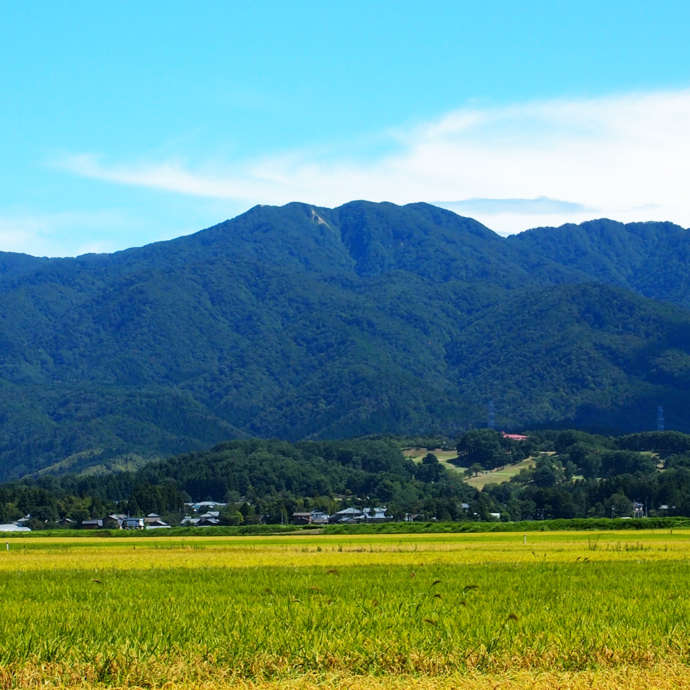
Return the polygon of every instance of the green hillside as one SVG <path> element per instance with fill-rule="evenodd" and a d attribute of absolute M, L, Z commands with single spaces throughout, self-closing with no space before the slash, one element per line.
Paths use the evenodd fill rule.
<path fill-rule="evenodd" d="M 620 266 L 624 276 L 556 249 L 557 241 L 536 242 L 536 236 L 560 237 L 566 245 L 572 236 L 562 230 L 531 231 L 526 239 L 505 240 L 477 222 L 426 204 L 396 205 L 353 202 L 334 210 L 293 203 L 283 207 L 257 207 L 237 218 L 191 236 L 107 255 L 88 255 L 73 259 L 42 259 L 10 254 L 0 254 L 0 479 L 21 476 L 47 467 L 81 469 L 133 454 L 146 458 L 200 449 L 229 438 L 253 436 L 293 439 L 346 437 L 378 432 L 453 433 L 485 422 L 488 401 L 493 399 L 501 426 L 588 425 L 627 431 L 651 426 L 657 404 L 664 404 L 669 425 L 689 429 L 690 313 L 673 291 L 663 290 L 663 272 L 633 280 L 645 251 L 649 265 L 666 260 L 658 247 L 685 242 L 685 231 L 661 223 L 614 227 L 612 232 L 636 234 L 648 239 L 630 245 L 630 257 L 624 258 L 625 241 L 618 241 L 606 264 Z M 575 228 L 574 235 L 590 237 L 590 257 L 606 254 L 598 249 L 610 227 L 602 223 Z M 656 279 L 658 290 L 651 296 L 679 303 L 677 307 L 644 297 Z M 675 265 L 688 267 L 687 253 L 678 252 Z"/>
<path fill-rule="evenodd" d="M 605 218 L 576 225 L 569 224 L 558 228 L 538 228 L 509 237 L 508 243 L 519 249 L 580 271 L 599 281 L 628 288 L 648 297 L 674 302 L 690 308 L 690 233 L 673 223 L 651 222 L 622 224 Z"/>
<path fill-rule="evenodd" d="M 226 503 L 221 520 L 227 524 L 279 523 L 287 521 L 294 511 L 317 508 L 331 514 L 344 506 L 386 506 L 390 515 L 401 521 L 407 513 L 423 520 L 525 520 L 646 515 L 660 517 L 690 515 L 690 435 L 674 432 L 650 432 L 616 436 L 593 435 L 573 430 L 529 431 L 521 441 L 507 438 L 495 430 L 475 428 L 444 444 L 454 448 L 453 457 L 435 449 L 414 460 L 403 453 L 404 438 L 367 438 L 333 441 L 284 441 L 256 439 L 227 441 L 207 451 L 189 453 L 117 472 L 43 476 L 0 485 L 0 523 L 16 520 L 30 513 L 32 529 L 44 529 L 91 517 L 100 518 L 112 511 L 133 514 L 165 513 L 176 524 L 190 508 L 184 502 L 213 500 Z"/>

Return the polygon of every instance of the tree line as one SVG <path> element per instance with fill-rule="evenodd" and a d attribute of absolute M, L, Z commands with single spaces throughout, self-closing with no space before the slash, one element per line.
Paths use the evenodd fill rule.
<path fill-rule="evenodd" d="M 185 513 L 185 503 L 208 500 L 227 504 L 220 515 L 223 524 L 288 523 L 293 513 L 317 509 L 331 514 L 342 507 L 384 505 L 395 519 L 412 516 L 421 520 L 488 520 L 492 519 L 513 520 L 632 516 L 635 511 L 650 515 L 690 515 L 690 435 L 674 432 L 651 432 L 614 437 L 573 430 L 527 432 L 527 440 L 513 440 L 492 429 L 470 430 L 456 439 L 428 439 L 428 452 L 416 463 L 402 452 L 410 439 L 373 437 L 352 440 L 291 442 L 259 439 L 230 441 L 205 452 L 189 453 L 146 465 L 138 471 L 96 475 L 45 476 L 0 485 L 0 522 L 10 522 L 29 515 L 32 528 L 52 527 L 118 512 L 133 515 L 156 513 L 178 521 Z M 531 458 L 510 481 L 491 483 L 492 470 Z M 456 451 L 455 468 L 442 464 L 433 452 L 439 444 Z M 486 471 L 488 482 L 481 491 L 466 483 L 465 478 Z"/>

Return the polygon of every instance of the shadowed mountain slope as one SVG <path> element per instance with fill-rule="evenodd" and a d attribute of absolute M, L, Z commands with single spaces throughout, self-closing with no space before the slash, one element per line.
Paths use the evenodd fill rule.
<path fill-rule="evenodd" d="M 202 448 L 232 437 L 324 438 L 378 432 L 458 431 L 485 420 L 487 400 L 494 399 L 499 424 L 587 423 L 626 429 L 648 426 L 658 400 L 667 406 L 667 418 L 685 429 L 690 365 L 690 312 L 640 295 L 684 303 L 684 288 L 641 276 L 639 266 L 670 263 L 657 255 L 685 242 L 686 232 L 668 224 L 638 224 L 632 228 L 602 220 L 567 230 L 536 230 L 505 240 L 475 221 L 426 204 L 397 205 L 354 201 L 334 210 L 295 203 L 282 207 L 259 206 L 236 218 L 190 236 L 107 255 L 88 255 L 72 259 L 40 259 L 0 253 L 0 479 L 51 467 L 60 471 L 102 465 L 129 454 L 156 456 Z M 690 268 L 689 256 L 678 249 L 675 272 Z M 637 244 L 624 240 L 631 233 L 642 238 Z"/>
<path fill-rule="evenodd" d="M 674 302 L 690 308 L 690 232 L 672 223 L 652 222 L 624 224 L 602 218 L 577 225 L 568 224 L 557 228 L 536 228 L 508 238 L 508 243 L 525 253 L 529 253 L 582 272 L 599 281 L 628 288 L 648 297 Z"/>

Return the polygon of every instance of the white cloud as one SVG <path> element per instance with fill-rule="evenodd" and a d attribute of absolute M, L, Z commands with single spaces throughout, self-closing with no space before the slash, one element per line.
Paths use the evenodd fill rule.
<path fill-rule="evenodd" d="M 330 207 L 358 197 L 402 203 L 443 199 L 463 201 L 492 200 L 499 202 L 474 211 L 475 217 L 501 233 L 510 233 L 536 225 L 555 224 L 605 216 L 621 220 L 671 220 L 689 227 L 690 215 L 686 186 L 690 169 L 690 89 L 627 94 L 595 98 L 520 103 L 506 106 L 463 108 L 421 125 L 388 133 L 395 146 L 392 153 L 358 159 L 296 152 L 200 169 L 175 161 L 110 164 L 85 153 L 60 160 L 60 167 L 86 177 L 192 195 L 255 203 L 284 203 L 295 199 Z M 553 200 L 566 200 L 561 208 L 535 208 L 533 204 L 501 206 L 500 201 L 534 200 L 543 197 Z"/>
<path fill-rule="evenodd" d="M 436 205 L 452 210 L 464 215 L 475 213 L 496 215 L 510 213 L 521 215 L 532 214 L 550 214 L 587 212 L 588 208 L 578 203 L 549 198 L 544 196 L 532 199 L 517 199 L 473 198 L 460 201 L 447 201 L 435 202 Z"/>
<path fill-rule="evenodd" d="M 121 214 L 112 211 L 37 213 L 13 211 L 0 214 L 0 251 L 29 253 L 35 256 L 73 256 L 94 251 L 111 251 L 116 248 L 111 241 L 96 239 L 104 229 L 123 226 L 127 221 Z"/>

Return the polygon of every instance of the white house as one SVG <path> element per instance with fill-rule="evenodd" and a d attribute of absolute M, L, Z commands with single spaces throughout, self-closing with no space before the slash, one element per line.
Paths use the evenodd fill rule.
<path fill-rule="evenodd" d="M 330 517 L 330 522 L 358 523 L 359 522 L 379 522 L 386 521 L 390 519 L 386 514 L 386 507 L 371 507 L 361 509 L 350 507 L 337 512 Z"/>
<path fill-rule="evenodd" d="M 144 529 L 145 524 L 143 517 L 128 517 L 124 519 L 123 528 L 125 529 Z"/>
<path fill-rule="evenodd" d="M 0 524 L 0 532 L 29 532 L 32 530 L 28 527 L 18 525 L 14 523 L 9 523 L 7 524 Z"/>

